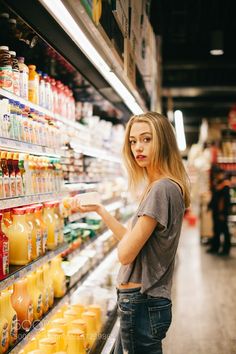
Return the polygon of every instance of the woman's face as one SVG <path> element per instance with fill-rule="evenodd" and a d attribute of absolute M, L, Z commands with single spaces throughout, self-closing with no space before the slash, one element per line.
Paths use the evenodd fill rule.
<path fill-rule="evenodd" d="M 148 123 L 142 122 L 135 122 L 132 126 L 130 132 L 129 140 L 132 153 L 137 163 L 140 167 L 146 167 L 150 166 L 151 162 L 152 147 L 153 141 L 151 129 Z"/>

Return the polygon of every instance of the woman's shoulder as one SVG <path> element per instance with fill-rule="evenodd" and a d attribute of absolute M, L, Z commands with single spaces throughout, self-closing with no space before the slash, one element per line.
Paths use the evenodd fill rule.
<path fill-rule="evenodd" d="M 153 182 L 153 184 L 152 189 L 154 190 L 163 189 L 169 191 L 176 191 L 178 190 L 182 195 L 182 189 L 180 185 L 175 181 L 172 179 L 168 177 L 164 177 L 160 179 Z"/>

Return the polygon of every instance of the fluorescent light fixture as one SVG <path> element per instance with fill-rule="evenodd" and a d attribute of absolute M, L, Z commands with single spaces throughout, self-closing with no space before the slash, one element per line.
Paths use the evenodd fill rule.
<path fill-rule="evenodd" d="M 212 55 L 219 56 L 224 54 L 224 51 L 221 49 L 212 49 L 214 50 L 210 50 L 210 54 Z"/>
<path fill-rule="evenodd" d="M 184 151 L 186 148 L 186 143 L 184 127 L 183 120 L 183 115 L 181 111 L 179 110 L 178 110 L 174 112 L 175 124 L 176 135 L 178 147 L 180 151 Z"/>
<path fill-rule="evenodd" d="M 77 45 L 114 89 L 122 99 L 127 106 L 132 112 L 134 114 L 139 114 L 144 113 L 142 109 L 136 101 L 132 94 L 130 92 L 117 76 L 111 70 L 111 68 L 105 61 L 99 53 L 94 47 L 90 41 L 73 18 L 61 0 L 39 0 L 43 5 L 51 14 L 57 21 L 65 31 Z"/>

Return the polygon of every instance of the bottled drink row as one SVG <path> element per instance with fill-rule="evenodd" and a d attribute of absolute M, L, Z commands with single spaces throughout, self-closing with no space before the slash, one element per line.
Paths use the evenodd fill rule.
<path fill-rule="evenodd" d="M 16 341 L 19 335 L 20 330 L 28 331 L 30 329 L 34 322 L 40 320 L 42 317 L 54 303 L 54 297 L 63 297 L 66 291 L 65 276 L 61 264 L 62 258 L 59 256 L 51 260 L 51 262 L 46 263 L 35 272 L 31 272 L 28 276 L 21 279 L 13 285 L 13 286 L 2 291 L 0 297 L 0 353 L 5 353 Z"/>
<path fill-rule="evenodd" d="M 55 158 L 50 158 L 42 156 L 37 156 L 4 151 L 0 151 L 0 199 L 7 198 L 39 194 L 53 192 L 60 192 L 61 190 L 63 178 L 61 169 L 60 160 Z"/>
<path fill-rule="evenodd" d="M 16 57 L 16 51 L 10 51 L 8 46 L 0 46 L 0 87 L 13 93 L 31 102 L 49 110 L 53 113 L 57 113 L 72 120 L 75 120 L 75 102 L 72 91 L 60 81 L 54 79 L 48 76 L 47 74 L 40 71 L 36 71 L 36 65 L 27 65 L 24 63 L 25 59 L 24 57 Z"/>
<path fill-rule="evenodd" d="M 63 232 L 64 224 L 64 220 L 61 216 L 59 208 L 59 202 L 48 202 L 43 204 L 39 204 L 16 208 L 3 210 L 0 216 L 0 280 L 7 276 L 9 272 L 9 265 L 24 265 L 44 254 L 47 249 L 52 250 L 56 248 L 59 244 L 64 242 Z"/>
<path fill-rule="evenodd" d="M 39 112 L 24 105 L 17 101 L 6 99 L 0 99 L 0 136 L 6 138 L 13 139 L 19 141 L 25 142 L 58 149 L 61 147 L 61 134 L 58 128 L 54 122 L 50 118 Z"/>

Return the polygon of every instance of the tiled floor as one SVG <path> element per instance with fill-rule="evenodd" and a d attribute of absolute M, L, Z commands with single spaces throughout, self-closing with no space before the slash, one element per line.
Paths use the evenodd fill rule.
<path fill-rule="evenodd" d="M 216 255 L 206 254 L 206 247 L 200 244 L 198 227 L 190 227 L 184 224 L 177 256 L 175 275 L 174 277 L 172 297 L 173 303 L 173 319 L 171 327 L 164 342 L 164 354 L 236 354 L 236 247 L 233 247 L 230 257 L 220 257 Z"/>

